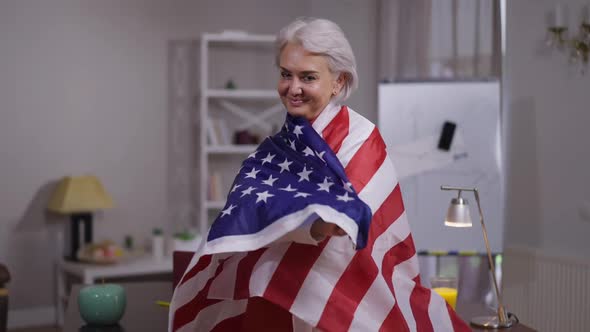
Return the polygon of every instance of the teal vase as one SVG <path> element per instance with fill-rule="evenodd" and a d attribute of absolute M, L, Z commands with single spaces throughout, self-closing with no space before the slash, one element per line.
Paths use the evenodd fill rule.
<path fill-rule="evenodd" d="M 123 287 L 115 284 L 100 284 L 87 286 L 81 289 L 78 295 L 78 301 L 79 311 L 83 320 L 91 325 L 98 325 L 103 326 L 116 324 L 122 317 L 124 313 L 126 304 L 126 295 Z"/>

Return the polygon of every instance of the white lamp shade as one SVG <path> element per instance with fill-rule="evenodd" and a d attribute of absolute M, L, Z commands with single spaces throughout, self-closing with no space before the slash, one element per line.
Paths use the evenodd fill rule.
<path fill-rule="evenodd" d="M 445 225 L 453 227 L 471 227 L 472 225 L 469 208 L 467 200 L 460 198 L 453 198 L 448 209 L 447 214 L 445 220 Z"/>

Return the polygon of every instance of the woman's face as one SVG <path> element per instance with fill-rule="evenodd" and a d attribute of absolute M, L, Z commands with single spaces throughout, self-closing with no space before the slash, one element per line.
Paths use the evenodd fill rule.
<path fill-rule="evenodd" d="M 279 60 L 280 74 L 277 90 L 283 103 L 287 109 L 288 113 L 294 116 L 302 116 L 310 120 L 315 119 L 327 105 L 332 97 L 338 93 L 342 87 L 343 79 L 343 75 L 336 77 L 330 70 L 326 58 L 320 55 L 315 55 L 307 51 L 299 43 L 288 43 L 281 52 Z"/>

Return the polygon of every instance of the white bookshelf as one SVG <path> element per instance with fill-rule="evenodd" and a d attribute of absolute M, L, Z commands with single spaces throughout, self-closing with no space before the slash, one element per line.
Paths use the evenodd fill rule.
<path fill-rule="evenodd" d="M 209 209 L 222 209 L 224 206 L 225 202 L 223 201 L 210 201 L 208 199 L 205 203 L 206 207 Z"/>
<path fill-rule="evenodd" d="M 207 153 L 212 154 L 248 154 L 252 153 L 256 149 L 257 145 L 216 145 L 218 146 L 211 145 L 207 145 Z"/>
<path fill-rule="evenodd" d="M 225 42 L 240 43 L 274 43 L 276 36 L 272 35 L 250 34 L 245 32 L 239 31 L 227 31 L 220 33 L 206 33 L 202 35 L 202 40 L 207 43 Z"/>
<path fill-rule="evenodd" d="M 255 126 L 268 129 L 272 126 L 268 122 L 268 118 L 274 114 L 282 111 L 278 94 L 275 89 L 220 89 L 210 87 L 209 74 L 210 63 L 209 61 L 210 51 L 217 46 L 229 43 L 239 52 L 240 47 L 255 44 L 270 46 L 275 42 L 275 35 L 266 35 L 250 34 L 239 31 L 227 31 L 223 33 L 206 33 L 201 36 L 200 45 L 200 66 L 199 121 L 200 130 L 199 177 L 199 232 L 204 235 L 209 225 L 210 212 L 217 213 L 224 207 L 226 201 L 216 200 L 211 200 L 209 196 L 209 182 L 212 171 L 212 163 L 218 167 L 222 163 L 239 163 L 249 154 L 255 151 L 257 145 L 244 145 L 224 144 L 218 140 L 217 144 L 213 144 L 207 126 L 216 116 L 212 111 L 211 103 L 215 103 L 229 112 L 238 124 L 234 129 L 243 130 Z M 241 108 L 240 103 L 257 102 L 259 101 L 269 103 L 276 101 L 276 105 L 268 109 L 253 113 Z M 222 181 L 232 181 L 235 174 L 223 174 Z M 225 191 L 221 195 L 225 199 Z M 269 52 L 273 47 L 268 47 Z"/>
<path fill-rule="evenodd" d="M 278 95 L 276 90 L 241 90 L 235 90 L 213 89 L 209 89 L 205 92 L 208 98 L 217 98 L 240 99 L 277 99 Z"/>

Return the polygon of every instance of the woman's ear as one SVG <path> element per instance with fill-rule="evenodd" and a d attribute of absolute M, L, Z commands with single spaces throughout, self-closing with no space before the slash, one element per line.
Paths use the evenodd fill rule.
<path fill-rule="evenodd" d="M 345 73 L 340 73 L 336 79 L 334 83 L 334 93 L 332 94 L 337 95 L 341 91 L 347 79 Z"/>

